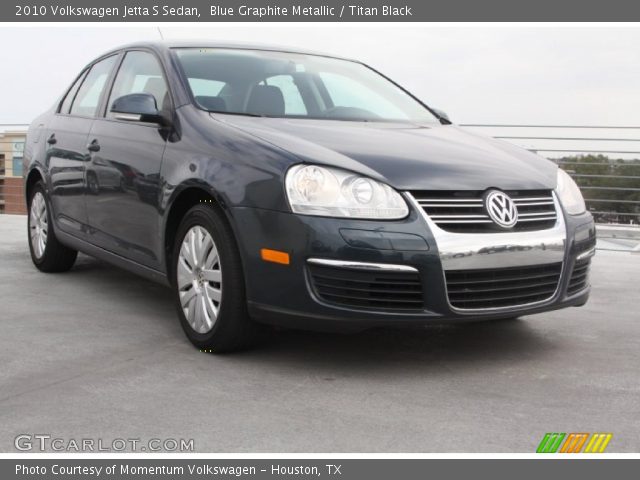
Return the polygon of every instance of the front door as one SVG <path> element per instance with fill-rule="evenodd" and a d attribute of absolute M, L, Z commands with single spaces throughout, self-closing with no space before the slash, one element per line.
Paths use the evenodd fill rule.
<path fill-rule="evenodd" d="M 126 53 L 115 79 L 107 104 L 106 116 L 94 120 L 88 139 L 92 151 L 90 160 L 86 164 L 86 175 L 88 190 L 86 201 L 89 226 L 89 238 L 91 242 L 107 250 L 152 268 L 162 270 L 161 259 L 162 246 L 161 223 L 162 216 L 159 211 L 160 169 L 166 143 L 164 130 L 157 125 L 117 119 L 109 110 L 115 99 L 131 93 L 148 93 L 154 96 L 158 107 L 171 108 L 163 71 L 154 55 L 145 51 L 131 51 Z"/>

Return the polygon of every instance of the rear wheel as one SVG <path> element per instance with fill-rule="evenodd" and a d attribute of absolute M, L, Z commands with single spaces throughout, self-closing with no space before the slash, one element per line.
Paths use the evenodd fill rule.
<path fill-rule="evenodd" d="M 172 281 L 176 305 L 182 327 L 190 341 L 199 348 L 216 353 L 241 349 L 251 344 L 256 337 L 257 327 L 248 316 L 244 280 L 239 252 L 232 232 L 221 211 L 216 206 L 198 205 L 188 210 L 179 227 L 174 247 Z"/>
<path fill-rule="evenodd" d="M 41 271 L 50 273 L 68 271 L 73 265 L 77 256 L 77 251 L 69 248 L 59 242 L 55 235 L 52 224 L 51 211 L 42 181 L 39 181 L 33 186 L 29 200 L 28 231 L 28 238 L 31 257 L 34 264 Z"/>

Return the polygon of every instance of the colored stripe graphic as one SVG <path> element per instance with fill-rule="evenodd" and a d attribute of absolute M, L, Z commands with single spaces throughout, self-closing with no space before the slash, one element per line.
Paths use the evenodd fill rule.
<path fill-rule="evenodd" d="M 567 433 L 546 433 L 544 437 L 540 443 L 536 451 L 538 453 L 555 453 L 559 447 L 566 434 Z"/>
<path fill-rule="evenodd" d="M 590 433 L 555 433 L 546 433 L 537 448 L 536 453 L 604 453 L 613 436 L 613 433 L 596 433 L 592 434 L 589 440 Z M 583 452 L 585 443 L 587 444 Z"/>
<path fill-rule="evenodd" d="M 585 449 L 584 453 L 603 453 L 605 450 L 613 435 L 610 433 L 594 433 Z"/>
<path fill-rule="evenodd" d="M 589 436 L 589 433 L 570 433 L 567 438 L 559 452 L 562 453 L 579 453 L 583 446 Z"/>

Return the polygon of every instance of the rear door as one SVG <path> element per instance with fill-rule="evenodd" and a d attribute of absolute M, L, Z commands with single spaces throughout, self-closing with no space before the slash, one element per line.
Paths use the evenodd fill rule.
<path fill-rule="evenodd" d="M 84 231 L 87 221 L 85 202 L 86 185 L 84 172 L 85 164 L 88 159 L 87 140 L 93 121 L 110 74 L 116 62 L 117 55 L 113 55 L 99 61 L 81 74 L 67 93 L 57 112 L 53 117 L 46 134 L 46 151 L 45 162 L 49 170 L 50 178 L 49 190 L 56 227 L 80 237 L 84 236 Z"/>
<path fill-rule="evenodd" d="M 147 93 L 154 96 L 158 109 L 171 110 L 171 102 L 164 71 L 155 55 L 149 51 L 133 50 L 126 53 L 116 75 L 106 106 L 106 114 L 94 120 L 88 140 L 94 150 L 86 164 L 86 173 L 90 193 L 86 199 L 91 242 L 107 250 L 155 269 L 163 269 L 160 261 L 162 248 L 161 215 L 159 211 L 160 169 L 166 143 L 166 130 L 155 124 L 123 120 L 110 113 L 109 108 L 118 97 L 134 93 Z"/>

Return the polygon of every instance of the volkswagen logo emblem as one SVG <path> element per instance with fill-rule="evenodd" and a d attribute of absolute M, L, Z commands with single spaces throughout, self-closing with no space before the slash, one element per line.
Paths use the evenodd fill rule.
<path fill-rule="evenodd" d="M 508 195 L 501 191 L 497 190 L 490 190 L 485 197 L 485 209 L 491 220 L 500 227 L 506 229 L 512 228 L 518 222 L 518 213 L 517 208 L 513 200 Z"/>

